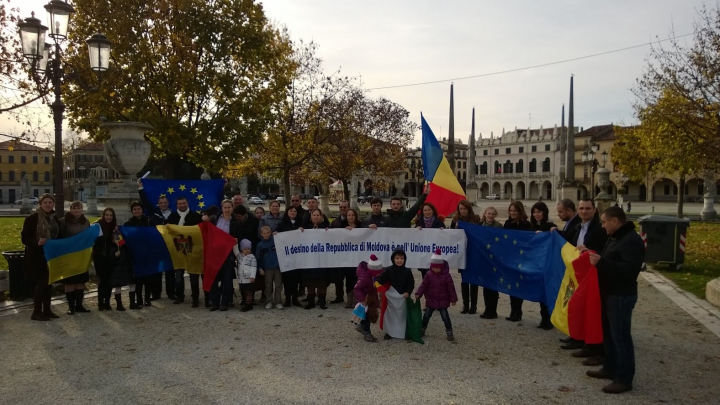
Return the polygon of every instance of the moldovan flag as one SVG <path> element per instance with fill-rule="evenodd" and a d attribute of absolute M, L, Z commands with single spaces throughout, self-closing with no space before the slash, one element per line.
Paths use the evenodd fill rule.
<path fill-rule="evenodd" d="M 208 222 L 204 222 L 198 225 L 192 226 L 162 225 L 154 227 L 120 227 L 125 241 L 132 252 L 134 260 L 134 270 L 137 276 L 145 276 L 165 271 L 171 269 L 183 269 L 189 273 L 204 275 L 203 282 L 203 290 L 209 291 L 218 272 L 237 242 L 235 238 Z"/>
<path fill-rule="evenodd" d="M 446 216 L 452 213 L 456 210 L 458 202 L 466 198 L 465 193 L 448 162 L 440 145 L 428 124 L 421 114 L 422 142 L 422 159 L 424 174 L 424 178 L 432 184 L 431 191 L 427 198 L 426 202 L 432 203 L 438 209 L 438 214 Z"/>
<path fill-rule="evenodd" d="M 92 258 L 92 249 L 97 238 L 103 234 L 99 224 L 94 224 L 78 234 L 68 238 L 58 239 L 49 239 L 43 248 L 49 271 L 49 284 L 53 283 L 66 278 L 86 272 L 90 266 Z"/>
<path fill-rule="evenodd" d="M 562 248 L 562 258 L 566 265 L 566 269 L 552 313 L 551 321 L 558 329 L 576 340 L 582 340 L 589 344 L 598 344 L 603 342 L 603 336 L 601 314 L 601 301 L 596 267 L 589 263 L 589 251 L 581 254 L 570 245 L 571 248 Z"/>

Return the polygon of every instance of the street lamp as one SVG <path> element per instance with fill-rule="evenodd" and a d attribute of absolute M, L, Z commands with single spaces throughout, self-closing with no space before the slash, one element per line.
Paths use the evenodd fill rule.
<path fill-rule="evenodd" d="M 64 214 L 63 168 L 62 155 L 62 126 L 64 115 L 65 105 L 62 100 L 62 84 L 66 81 L 64 71 L 61 65 L 61 42 L 67 39 L 67 33 L 70 17 L 75 11 L 73 7 L 62 0 L 51 0 L 44 7 L 47 12 L 50 29 L 48 36 L 53 39 L 55 47 L 51 64 L 49 64 L 50 58 L 50 45 L 45 44 L 45 35 L 48 30 L 35 16 L 34 12 L 22 22 L 18 23 L 19 32 L 23 53 L 30 67 L 30 74 L 39 85 L 52 83 L 55 99 L 51 105 L 55 127 L 54 186 L 56 201 L 56 206 L 61 208 L 57 210 L 59 217 Z M 104 35 L 97 33 L 86 41 L 89 50 L 90 68 L 99 75 L 108 69 L 111 43 Z"/>
<path fill-rule="evenodd" d="M 594 199 L 594 177 L 596 170 L 595 154 L 599 149 L 599 145 L 592 143 L 587 145 L 585 151 L 582 152 L 581 156 L 581 160 L 586 166 L 586 171 L 590 173 L 590 184 L 589 197 Z"/>

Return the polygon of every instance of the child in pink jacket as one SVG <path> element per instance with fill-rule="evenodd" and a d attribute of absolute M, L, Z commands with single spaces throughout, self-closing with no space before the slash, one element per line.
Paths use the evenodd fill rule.
<path fill-rule="evenodd" d="M 426 300 L 426 307 L 422 322 L 423 336 L 429 321 L 434 311 L 438 310 L 445 325 L 447 340 L 454 341 L 452 326 L 448 311 L 449 306 L 454 306 L 457 302 L 457 296 L 452 277 L 449 272 L 449 266 L 447 261 L 443 260 L 439 247 L 431 257 L 430 269 L 416 293 L 417 299 L 424 295 Z"/>

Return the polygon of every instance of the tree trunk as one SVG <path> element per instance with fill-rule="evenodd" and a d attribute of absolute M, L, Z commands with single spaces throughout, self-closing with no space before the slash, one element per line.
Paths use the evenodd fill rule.
<path fill-rule="evenodd" d="M 284 189 L 285 207 L 285 211 L 287 211 L 287 209 L 290 205 L 290 200 L 291 196 L 290 191 L 290 172 L 289 168 L 285 168 L 284 170 L 283 168 L 283 183 Z"/>
<path fill-rule="evenodd" d="M 684 202 L 685 192 L 685 174 L 681 174 L 679 179 L 677 207 L 677 217 L 682 219 L 683 215 Z"/>
<path fill-rule="evenodd" d="M 351 198 L 349 189 L 348 184 L 346 179 L 339 179 L 342 181 L 343 187 L 343 195 L 345 200 L 350 201 L 350 197 Z"/>
<path fill-rule="evenodd" d="M 165 163 L 163 168 L 164 170 L 164 179 L 175 179 L 176 175 L 176 170 L 179 169 L 180 163 L 180 156 L 173 154 L 167 154 L 165 158 Z"/>

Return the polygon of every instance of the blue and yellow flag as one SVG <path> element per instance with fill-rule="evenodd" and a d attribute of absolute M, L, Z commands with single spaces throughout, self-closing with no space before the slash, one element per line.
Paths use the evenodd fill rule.
<path fill-rule="evenodd" d="M 175 180 L 143 179 L 143 187 L 150 201 L 155 202 L 162 196 L 168 198 L 170 208 L 175 210 L 177 198 L 181 197 L 186 197 L 190 209 L 199 212 L 214 205 L 219 207 L 224 197 L 223 191 L 225 182 L 224 180 Z"/>
<path fill-rule="evenodd" d="M 467 267 L 462 274 L 463 282 L 485 287 L 523 299 L 547 304 L 552 313 L 566 269 L 561 252 L 567 249 L 576 250 L 556 233 L 548 232 L 536 233 L 529 231 L 506 230 L 501 228 L 487 227 L 461 222 L 459 228 L 464 229 L 467 236 Z"/>
<path fill-rule="evenodd" d="M 50 284 L 66 278 L 86 272 L 90 266 L 92 258 L 92 249 L 97 238 L 103 234 L 99 224 L 94 224 L 78 234 L 68 238 L 60 239 L 50 239 L 44 246 L 44 253 L 48 264 L 49 272 L 49 282 Z"/>

